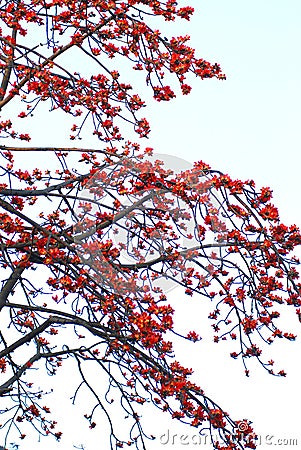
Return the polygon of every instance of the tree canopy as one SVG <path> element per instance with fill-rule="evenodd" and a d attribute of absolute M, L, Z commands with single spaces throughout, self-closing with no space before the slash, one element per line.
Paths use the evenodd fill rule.
<path fill-rule="evenodd" d="M 279 338 L 296 339 L 290 330 L 280 330 L 276 321 L 284 307 L 289 306 L 301 317 L 301 284 L 292 252 L 301 242 L 298 226 L 282 224 L 269 187 L 257 189 L 253 180 L 235 180 L 200 160 L 190 169 L 175 173 L 158 160 L 150 158 L 154 150 L 142 143 L 151 127 L 142 113 L 145 103 L 128 81 L 132 70 L 141 72 L 156 101 L 168 101 L 175 97 L 178 84 L 183 95 L 190 94 L 189 77 L 226 79 L 220 66 L 197 57 L 186 36 L 167 38 L 158 29 L 160 24 L 178 19 L 189 20 L 194 9 L 171 1 L 63 1 L 17 0 L 1 4 L 0 64 L 2 77 L 0 93 L 1 122 L 0 131 L 6 145 L 1 145 L 0 224 L 2 285 L 0 294 L 1 326 L 0 368 L 1 426 L 6 438 L 11 435 L 25 439 L 31 424 L 41 435 L 61 438 L 60 424 L 47 404 L 48 391 L 35 381 L 60 373 L 60 367 L 70 363 L 79 382 L 71 401 L 75 402 L 82 391 L 89 400 L 83 414 L 92 430 L 105 417 L 109 425 L 110 448 L 134 447 L 146 449 L 148 436 L 143 432 L 143 411 L 147 403 L 198 430 L 210 429 L 213 448 L 228 450 L 256 447 L 256 435 L 249 420 L 231 417 L 193 377 L 193 370 L 183 366 L 173 351 L 173 335 L 194 342 L 201 340 L 200 330 L 191 330 L 183 336 L 174 326 L 170 294 L 163 283 L 181 286 L 188 296 L 195 296 L 197 301 L 209 301 L 213 309 L 209 316 L 214 332 L 213 341 L 230 340 L 233 344 L 232 358 L 241 359 L 247 377 L 251 358 L 272 375 L 285 376 L 285 371 L 272 369 L 274 362 L 263 355 L 262 346 Z M 72 119 L 70 140 L 78 142 L 85 133 L 92 133 L 96 140 L 95 148 L 69 147 L 53 148 L 47 144 L 50 134 L 45 133 L 44 147 L 29 147 L 30 137 L 25 125 L 40 114 L 47 114 L 48 120 L 62 113 Z M 127 415 L 128 433 L 126 439 L 118 428 L 118 419 Z M 128 139 L 130 127 L 137 133 L 138 143 Z M 106 383 L 105 390 L 91 377 L 92 373 Z M 112 401 L 119 404 L 119 417 Z"/>

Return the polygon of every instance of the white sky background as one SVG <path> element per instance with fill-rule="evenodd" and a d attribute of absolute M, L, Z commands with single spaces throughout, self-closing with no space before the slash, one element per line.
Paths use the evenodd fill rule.
<path fill-rule="evenodd" d="M 245 179 L 253 178 L 258 186 L 270 186 L 274 192 L 274 201 L 285 224 L 296 223 L 301 227 L 300 200 L 300 149 L 301 60 L 300 53 L 301 31 L 301 0 L 206 0 L 197 2 L 187 2 L 198 9 L 191 23 L 180 21 L 178 26 L 172 25 L 169 35 L 192 35 L 191 45 L 197 49 L 198 56 L 221 64 L 228 81 L 194 80 L 192 94 L 166 103 L 153 101 L 143 86 L 136 90 L 150 100 L 144 114 L 151 122 L 151 139 L 144 144 L 153 146 L 157 152 L 177 156 L 192 162 L 200 159 L 235 178 Z M 207 314 L 201 315 L 194 309 L 199 307 L 197 300 L 184 296 L 179 288 L 171 293 L 179 311 L 176 320 L 181 324 L 185 322 L 189 328 L 199 330 L 204 339 L 200 344 L 177 345 L 178 358 L 183 364 L 196 369 L 194 380 L 235 419 L 250 418 L 263 439 L 259 449 L 283 448 L 294 449 L 301 448 L 299 379 L 301 370 L 299 342 L 275 342 L 266 355 L 276 361 L 278 370 L 283 368 L 289 375 L 285 378 L 274 378 L 268 375 L 258 366 L 251 368 L 251 378 L 245 378 L 241 364 L 229 357 L 230 346 L 210 342 L 210 335 L 202 332 L 203 327 L 207 327 Z M 59 444 L 50 439 L 43 439 L 40 444 L 28 437 L 20 443 L 20 450 L 33 448 L 48 450 L 55 448 L 72 449 L 72 444 L 85 444 L 85 450 L 106 449 L 105 433 L 99 426 L 90 432 L 84 423 L 81 429 L 72 414 L 62 411 L 64 422 L 71 435 Z M 180 444 L 179 436 L 165 445 L 158 440 L 149 444 L 149 450 L 210 448 L 208 444 L 194 445 L 192 437 L 197 430 L 182 427 L 176 422 L 168 419 L 152 409 L 146 416 L 149 426 L 149 432 L 159 437 L 169 429 L 170 434 L 188 433 L 187 445 Z M 36 128 L 33 145 L 69 145 L 95 146 L 95 140 L 84 138 L 79 144 L 62 139 L 61 127 L 56 128 L 55 113 L 51 122 L 51 115 L 44 118 L 48 128 L 39 133 Z M 299 325 L 293 310 L 287 317 L 287 331 L 297 330 Z M 298 445 L 289 445 L 285 439 L 298 439 Z M 265 435 L 275 436 L 264 445 Z M 278 439 L 282 439 L 282 445 L 278 445 Z M 48 133 L 50 138 L 44 141 Z"/>

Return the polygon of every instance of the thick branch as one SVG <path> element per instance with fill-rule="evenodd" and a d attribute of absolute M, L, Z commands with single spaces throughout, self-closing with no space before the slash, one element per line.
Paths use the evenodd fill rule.
<path fill-rule="evenodd" d="M 1 310 L 5 304 L 9 295 L 20 278 L 24 270 L 24 268 L 18 267 L 14 269 L 14 270 L 6 282 L 1 290 L 0 295 L 0 312 Z"/>
<path fill-rule="evenodd" d="M 12 147 L 8 146 L 0 145 L 0 151 L 7 151 L 22 152 L 26 151 L 39 152 L 50 152 L 48 151 L 60 153 L 69 152 L 73 152 L 94 153 L 100 153 L 105 154 L 109 156 L 114 156 L 118 157 L 119 156 L 108 152 L 104 150 L 94 149 L 85 148 L 67 147 Z"/>
<path fill-rule="evenodd" d="M 53 323 L 53 317 L 51 316 L 42 324 L 12 344 L 4 349 L 4 350 L 0 351 L 0 358 L 9 354 L 15 350 L 19 347 L 20 347 L 24 344 L 29 342 L 35 337 L 44 331 L 47 327 Z"/>
<path fill-rule="evenodd" d="M 8 64 L 5 70 L 2 81 L 1 86 L 1 90 L 0 99 L 2 100 L 4 98 L 9 82 L 13 66 L 13 62 L 14 52 L 15 48 L 12 48 L 12 53 L 11 58 L 7 59 Z M 15 41 L 17 36 L 17 30 L 15 29 L 13 29 L 12 34 L 12 40 Z"/>

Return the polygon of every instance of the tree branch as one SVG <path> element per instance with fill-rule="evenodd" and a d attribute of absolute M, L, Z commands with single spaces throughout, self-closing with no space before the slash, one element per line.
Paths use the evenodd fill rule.
<path fill-rule="evenodd" d="M 9 295 L 20 278 L 25 268 L 23 267 L 16 267 L 6 282 L 1 290 L 0 295 L 0 312 L 1 310 L 5 304 Z"/>

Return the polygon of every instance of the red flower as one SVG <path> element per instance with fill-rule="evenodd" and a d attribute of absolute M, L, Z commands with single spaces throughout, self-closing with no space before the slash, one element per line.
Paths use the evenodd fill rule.
<path fill-rule="evenodd" d="M 0 358 L 0 369 L 3 374 L 6 370 L 6 362 L 5 358 Z"/>

